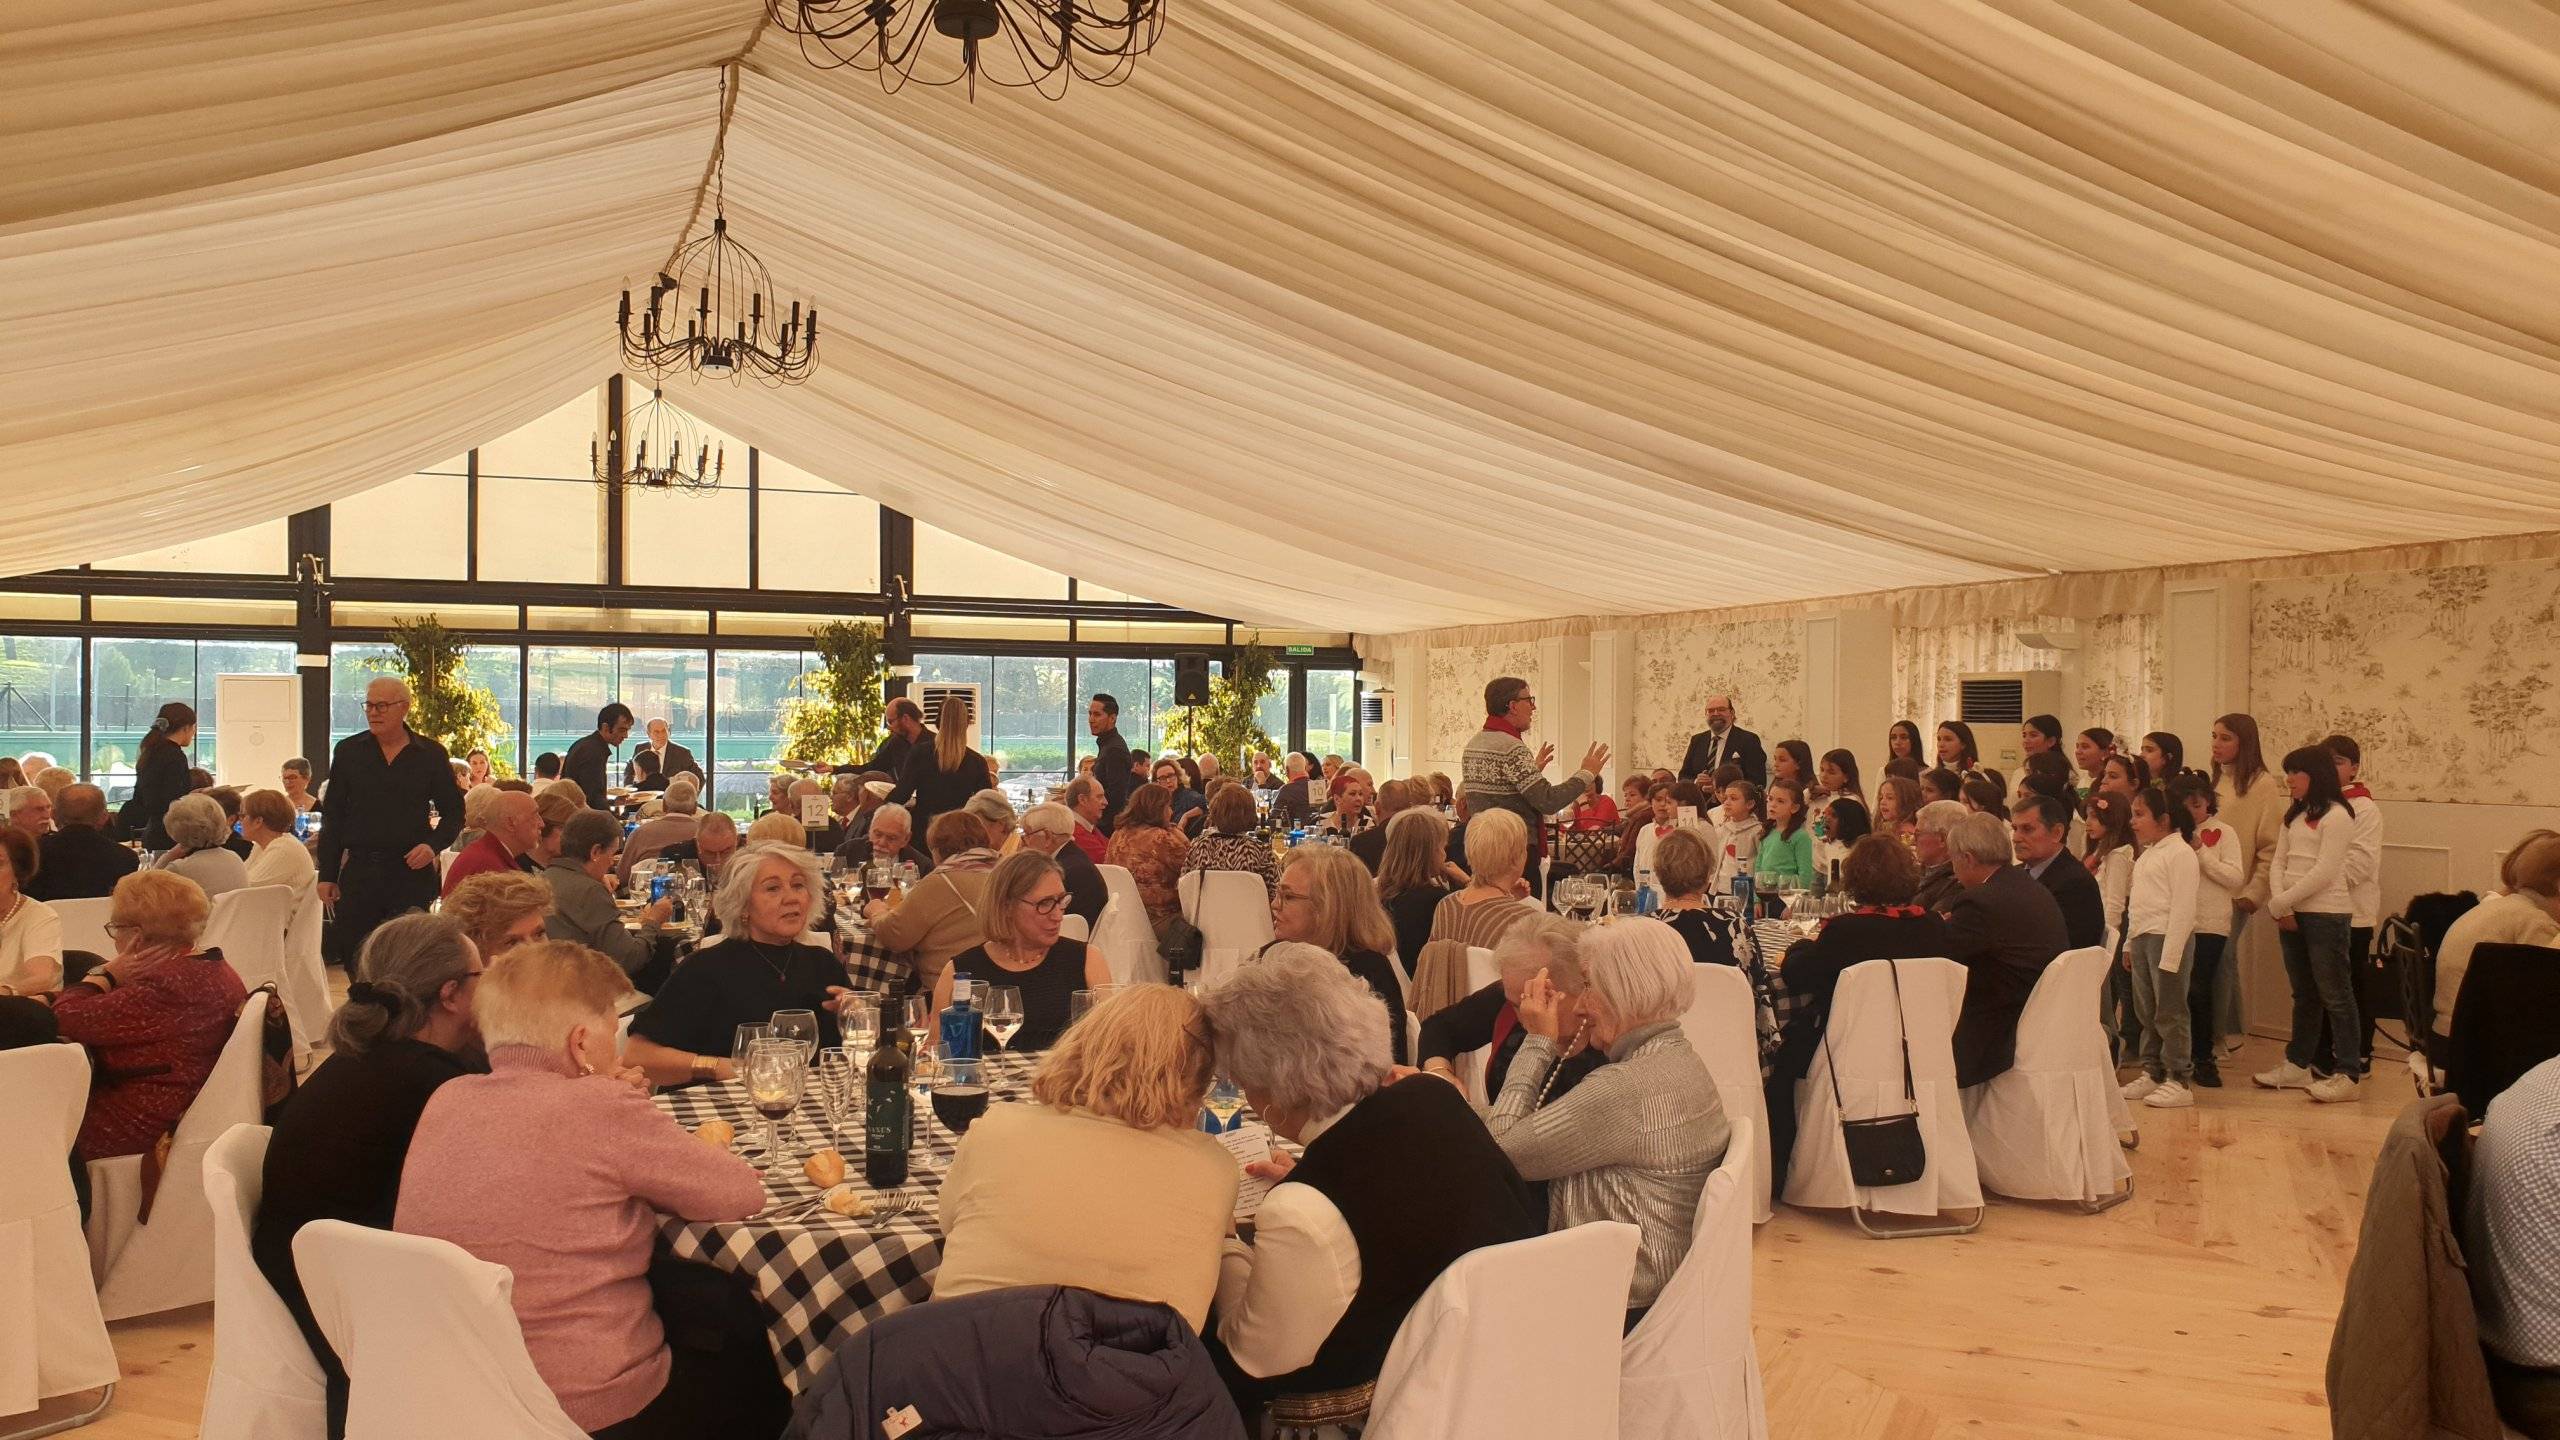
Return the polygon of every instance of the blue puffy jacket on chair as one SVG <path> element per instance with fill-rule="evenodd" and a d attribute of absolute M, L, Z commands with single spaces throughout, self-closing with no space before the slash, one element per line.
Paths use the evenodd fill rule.
<path fill-rule="evenodd" d="M 938 1300 L 891 1314 L 842 1339 L 821 1375 L 799 1398 L 786 1440 L 1018 1440 L 1244 1440 L 1244 1426 L 1203 1344 L 1177 1312 L 1161 1305 L 1122 1300 L 1067 1287 L 1022 1287 Z M 882 1428 L 886 1415 L 913 1412 L 913 1429 Z"/>

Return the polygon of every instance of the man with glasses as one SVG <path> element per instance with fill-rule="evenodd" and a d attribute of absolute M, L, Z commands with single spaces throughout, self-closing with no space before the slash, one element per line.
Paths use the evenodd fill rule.
<path fill-rule="evenodd" d="M 1552 743 L 1533 757 L 1523 737 L 1535 719 L 1536 701 L 1526 680 L 1505 676 L 1489 682 L 1485 692 L 1487 718 L 1482 729 L 1464 746 L 1461 788 L 1471 816 L 1497 808 L 1513 811 L 1527 825 L 1531 842 L 1530 884 L 1538 884 L 1536 858 L 1544 852 L 1544 818 L 1568 807 L 1585 791 L 1598 789 L 1610 752 L 1605 742 L 1590 745 L 1577 772 L 1560 782 L 1548 782 L 1542 774 L 1544 763 L 1553 757 Z"/>
<path fill-rule="evenodd" d="M 445 749 L 405 725 L 412 698 L 404 681 L 386 676 L 370 683 L 364 697 L 366 729 L 335 746 L 322 808 L 323 827 L 316 861 L 321 899 L 334 905 L 330 950 L 354 977 L 364 941 L 384 921 L 408 911 L 431 908 L 440 894 L 437 854 L 453 845 L 462 828 L 463 800 Z"/>
<path fill-rule="evenodd" d="M 1679 774 L 1694 779 L 1711 776 L 1727 762 L 1736 765 L 1753 785 L 1765 788 L 1767 781 L 1767 761 L 1763 743 L 1755 733 L 1737 727 L 1734 701 L 1730 695 L 1708 696 L 1706 708 L 1710 728 L 1691 737 Z"/>

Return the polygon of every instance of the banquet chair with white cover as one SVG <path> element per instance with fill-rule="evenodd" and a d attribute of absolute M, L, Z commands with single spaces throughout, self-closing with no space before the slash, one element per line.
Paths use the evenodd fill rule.
<path fill-rule="evenodd" d="M 0 1416 L 34 1411 L 47 1398 L 105 1387 L 95 1407 L 82 1414 L 10 1434 L 15 1437 L 55 1433 L 92 1422 L 109 1407 L 120 1373 L 90 1271 L 69 1164 L 91 1087 L 91 1069 L 86 1050 L 75 1044 L 42 1044 L 0 1052 L 0 1096 L 6 1096 L 9 1118 L 0 1128 Z"/>
<path fill-rule="evenodd" d="M 1623 1345 L 1618 1440 L 1768 1440 L 1763 1390 L 1751 1326 L 1753 1225 L 1747 1189 L 1752 1183 L 1753 1121 L 1734 1117 L 1727 1155 L 1703 1186 L 1688 1254 Z"/>
<path fill-rule="evenodd" d="M 1084 916 L 1069 914 L 1061 918 L 1060 932 L 1061 938 L 1075 941 L 1079 943 L 1087 943 L 1091 938 L 1091 924 Z"/>
<path fill-rule="evenodd" d="M 448 1242 L 325 1220 L 304 1225 L 293 1241 L 295 1261 L 316 1321 L 350 1377 L 347 1440 L 586 1440 L 534 1368 L 511 1303 L 512 1272 L 481 1261 Z"/>
<path fill-rule="evenodd" d="M 53 901 L 49 904 L 61 926 L 63 947 L 66 952 L 79 951 L 106 957 L 114 956 L 115 946 L 105 930 L 111 915 L 112 900 L 109 896 Z"/>
<path fill-rule="evenodd" d="M 1471 1103 L 1481 1108 L 1489 1106 L 1494 1098 L 1488 1090 L 1487 1072 L 1494 1047 L 1485 1046 L 1453 1056 L 1452 1067 L 1460 1077 L 1461 1087 Z M 1500 969 L 1495 950 L 1485 947 L 1467 947 L 1467 993 L 1472 995 L 1499 981 Z M 1419 1055 L 1419 1027 L 1417 1022 L 1414 1054 Z M 1410 1009 L 1408 985 L 1408 1014 Z"/>
<path fill-rule="evenodd" d="M 213 1356 L 199 1432 L 200 1440 L 323 1440 L 327 1431 L 325 1381 L 321 1367 L 287 1308 L 256 1263 L 250 1247 L 262 1194 L 263 1163 L 272 1131 L 264 1125 L 241 1124 L 219 1137 L 204 1156 L 204 1184 L 212 1212 L 215 1279 Z"/>
<path fill-rule="evenodd" d="M 1184 872 L 1176 883 L 1182 911 L 1201 932 L 1204 948 L 1233 949 L 1253 953 L 1273 939 L 1269 890 L 1258 875 L 1242 871 L 1193 870 Z"/>
<path fill-rule="evenodd" d="M 1846 1208 L 1861 1231 L 1880 1239 L 1969 1233 L 1980 1225 L 1984 1203 L 1955 1074 L 1951 1040 L 1968 975 L 1951 959 L 1869 960 L 1852 966 L 1840 977 L 1820 1048 L 1796 1090 L 1798 1128 L 1784 1200 L 1805 1209 Z M 1912 1085 L 1927 1162 L 1920 1178 L 1897 1186 L 1874 1188 L 1856 1186 L 1850 1170 L 1841 1121 L 1909 1113 L 1895 1014 L 1897 972 L 1902 1004 L 1900 1033 L 1908 1042 Z M 1928 1216 L 1938 1224 L 1878 1227 L 1871 1218 L 1880 1215 Z M 1839 1097 L 1835 1102 L 1831 1077 L 1836 1062 Z M 1970 1219 L 1944 1218 L 1969 1209 Z"/>
<path fill-rule="evenodd" d="M 1618 1380 L 1625 1315 L 1639 1233 L 1633 1225 L 1604 1220 L 1531 1239 L 1478 1249 L 1460 1257 L 1433 1282 L 1401 1324 L 1378 1377 L 1362 1440 L 1559 1440 L 1559 1436 L 1606 1440 L 1617 1433 Z"/>
<path fill-rule="evenodd" d="M 1124 866 L 1105 864 L 1096 867 L 1105 880 L 1109 898 L 1094 926 L 1091 944 L 1102 950 L 1115 984 L 1162 983 L 1167 978 L 1160 949 L 1133 874 Z"/>
<path fill-rule="evenodd" d="M 253 991 L 240 1011 L 233 1030 L 206 1082 L 180 1120 L 147 1222 L 140 1220 L 144 1160 L 139 1154 L 91 1162 L 88 1171 L 93 1196 L 87 1231 L 102 1311 L 112 1321 L 205 1303 L 214 1297 L 213 1222 L 203 1179 L 204 1157 L 215 1141 L 235 1124 L 260 1124 L 262 1048 L 266 993 Z"/>
<path fill-rule="evenodd" d="M 1755 1224 L 1771 1217 L 1769 1131 L 1760 1063 L 1757 997 L 1746 974 L 1736 965 L 1694 964 L 1696 983 L 1693 1001 L 1681 1021 L 1684 1034 L 1709 1071 L 1728 1120 L 1749 1120 L 1756 1140 L 1745 1158 L 1749 1168 L 1744 1182 Z"/>
<path fill-rule="evenodd" d="M 2108 954 L 2098 946 L 2063 952 L 2040 976 L 2019 1019 L 2015 1061 L 2009 1070 L 1963 1092 L 1968 1125 L 1983 1186 L 2011 1198 L 2072 1201 L 2095 1214 L 2132 1195 L 2131 1169 L 2119 1143 L 2112 1099 L 2122 1101 L 2109 1044 L 2095 1005 L 2107 981 Z"/>
<path fill-rule="evenodd" d="M 297 897 L 291 886 L 267 885 L 233 890 L 215 898 L 202 936 L 201 949 L 219 949 L 247 989 L 273 983 L 281 989 L 287 969 L 287 935 Z"/>
<path fill-rule="evenodd" d="M 332 1012 L 323 946 L 325 908 L 314 883 L 300 888 L 291 919 L 286 928 L 283 973 L 279 988 L 288 1013 L 298 1059 L 324 1038 Z"/>

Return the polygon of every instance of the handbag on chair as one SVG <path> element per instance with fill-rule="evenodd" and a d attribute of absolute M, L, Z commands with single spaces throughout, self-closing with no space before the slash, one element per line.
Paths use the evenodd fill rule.
<path fill-rule="evenodd" d="M 1825 1062 L 1841 1118 L 1842 1141 L 1853 1183 L 1864 1188 L 1883 1188 L 1909 1183 L 1922 1177 L 1926 1168 L 1926 1147 L 1920 1124 L 1899 987 L 1898 964 L 1885 960 L 1894 984 L 1898 1039 L 1902 1055 L 1906 1100 L 1911 1106 L 1909 1113 L 1852 1120 L 1846 1117 L 1829 1044 L 1824 1045 Z"/>

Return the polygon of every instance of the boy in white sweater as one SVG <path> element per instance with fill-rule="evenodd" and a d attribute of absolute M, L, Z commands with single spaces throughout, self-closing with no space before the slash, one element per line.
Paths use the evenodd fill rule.
<path fill-rule="evenodd" d="M 2361 748 L 2353 737 L 2333 733 L 2321 743 L 2336 757 L 2342 797 L 2355 807 L 2346 872 L 2350 898 L 2350 960 L 2354 975 L 2360 978 L 2366 975 L 2379 918 L 2380 896 L 2380 860 L 2383 841 L 2383 815 L 2371 792 L 2360 780 Z M 2373 1017 L 2360 1009 L 2359 1016 L 2365 1032 L 2357 1038 L 2359 1068 L 2369 1068 L 2373 1039 Z M 2328 1072 L 2339 1069 L 2335 1036 L 2331 1038 L 2318 1068 Z"/>

